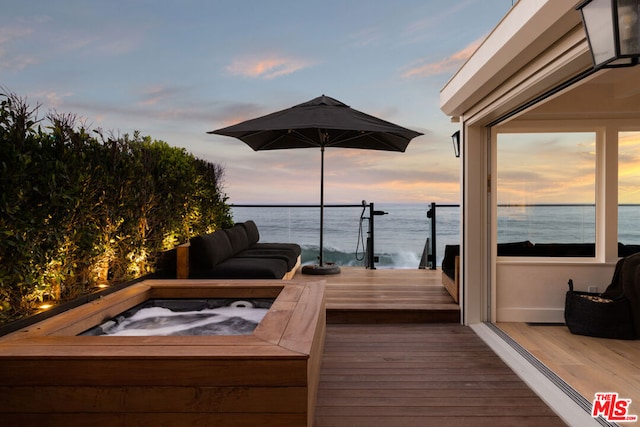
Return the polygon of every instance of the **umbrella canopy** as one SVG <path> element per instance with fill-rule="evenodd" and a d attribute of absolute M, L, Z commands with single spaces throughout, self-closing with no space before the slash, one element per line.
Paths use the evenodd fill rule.
<path fill-rule="evenodd" d="M 267 150 L 318 147 L 339 147 L 404 152 L 411 139 L 422 134 L 353 109 L 338 100 L 323 95 L 310 101 L 276 112 L 207 133 L 237 137 L 256 151 Z"/>
<path fill-rule="evenodd" d="M 323 219 L 324 197 L 324 147 L 335 147 L 404 152 L 412 139 L 423 134 L 386 121 L 351 108 L 347 105 L 333 98 L 323 95 L 304 103 L 231 126 L 208 132 L 237 138 L 249 145 L 254 151 L 317 147 L 321 147 L 320 218 L 320 241 L 319 268 L 306 271 L 312 274 L 323 274 L 339 272 L 339 268 L 331 267 L 323 270 Z"/>

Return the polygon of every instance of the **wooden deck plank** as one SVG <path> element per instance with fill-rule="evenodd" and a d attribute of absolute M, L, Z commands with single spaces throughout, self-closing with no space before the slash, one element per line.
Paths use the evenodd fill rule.
<path fill-rule="evenodd" d="M 2 385 L 8 387 L 39 386 L 43 387 L 52 386 L 63 387 L 67 386 L 132 387 L 171 386 L 182 387 L 221 386 L 270 386 L 305 387 L 307 383 L 307 360 L 246 360 L 230 359 L 226 361 L 214 361 L 205 359 L 155 360 L 154 363 L 141 364 L 139 360 L 74 360 L 74 364 L 69 363 L 69 359 L 68 359 L 3 361 L 3 365 L 11 362 L 10 369 L 3 369 L 1 373 Z M 169 375 L 158 374 L 165 372 L 172 373 Z M 113 373 L 127 373 L 119 376 Z"/>
<path fill-rule="evenodd" d="M 459 337 L 451 330 L 432 331 L 427 335 L 421 334 L 421 346 L 411 348 L 412 353 L 401 356 L 405 367 L 389 371 L 388 362 L 399 356 L 388 350 L 409 345 L 415 332 L 413 325 L 406 324 L 392 332 L 378 331 L 380 341 L 369 336 L 370 341 L 359 340 L 358 334 L 331 329 L 331 338 L 326 344 L 322 372 L 333 376 L 337 380 L 321 384 L 333 394 L 343 390 L 346 396 L 353 396 L 352 390 L 362 390 L 368 394 L 392 391 L 388 397 L 407 391 L 413 394 L 422 390 L 422 382 L 409 380 L 412 374 L 421 375 L 421 379 L 425 379 L 424 365 L 440 370 L 447 368 L 468 369 L 485 360 L 476 354 L 474 362 L 464 362 L 444 352 L 447 344 L 452 352 L 468 352 L 474 347 L 459 347 Z M 378 324 L 413 321 L 418 322 L 441 321 L 454 302 L 441 284 L 441 270 L 365 270 L 354 268 L 344 268 L 342 273 L 327 280 L 328 323 L 341 323 L 358 322 Z M 519 343 L 536 355 L 541 354 L 548 359 L 547 365 L 591 401 L 595 391 L 614 390 L 636 402 L 640 402 L 640 349 L 637 342 L 617 341 L 612 347 L 605 349 L 613 341 L 572 336 L 566 330 L 554 331 L 553 327 L 537 327 L 537 334 L 531 334 L 529 329 L 521 331 Z M 498 383 L 474 378 L 474 386 L 489 393 L 511 391 L 517 381 Z M 443 381 L 443 372 L 440 377 L 434 377 L 423 383 L 452 395 L 460 394 L 459 381 Z M 505 422 L 506 425 L 544 425 L 543 418 L 524 418 Z M 384 417 L 370 418 L 363 422 L 364 416 L 354 421 L 353 425 L 387 425 Z M 475 425 L 465 416 L 456 421 L 448 417 L 446 424 Z M 381 381 L 380 370 L 398 377 L 394 380 Z M 326 356 L 341 345 L 345 352 L 340 357 Z M 435 351 L 435 346 L 431 347 L 432 354 L 423 351 L 429 343 L 439 343 L 440 351 Z M 350 379 L 350 389 L 343 389 L 342 383 L 349 374 L 356 376 Z M 376 389 L 373 379 L 382 382 L 386 390 Z M 406 417 L 402 425 L 411 426 L 412 420 Z M 415 425 L 425 425 L 424 420 L 418 417 Z M 501 425 L 501 421 L 491 420 L 490 425 Z M 598 355 L 612 354 L 601 361 Z M 342 425 L 334 418 L 334 425 Z M 536 338 L 538 333 L 545 338 Z M 361 367 L 367 365 L 368 371 Z"/>
<path fill-rule="evenodd" d="M 327 335 L 316 408 L 315 427 L 361 426 L 429 426 L 458 425 L 481 426 L 560 426 L 565 425 L 473 332 L 470 328 L 452 324 L 357 325 L 333 324 L 327 326 Z"/>
<path fill-rule="evenodd" d="M 341 274 L 322 276 L 326 283 L 327 323 L 445 323 L 449 322 L 458 323 L 460 318 L 459 306 L 453 300 L 442 284 L 441 270 L 399 269 L 366 269 L 362 267 L 341 267 Z M 299 273 L 295 279 L 307 277 Z"/>
<path fill-rule="evenodd" d="M 352 309 L 359 309 L 378 308 L 381 304 L 390 309 L 413 309 L 417 307 L 428 309 L 432 305 L 443 305 L 448 308 L 459 309 L 442 284 L 440 270 L 398 269 L 365 269 L 361 267 L 342 267 L 341 274 L 324 276 L 326 283 L 327 310 L 331 310 L 337 306 L 347 306 Z M 306 276 L 299 274 L 296 278 Z"/>
<path fill-rule="evenodd" d="M 589 401 L 593 401 L 596 392 L 618 392 L 621 398 L 632 399 L 630 414 L 640 414 L 640 340 L 618 340 L 589 337 L 571 334 L 566 326 L 535 326 L 524 323 L 500 323 L 496 325 Z"/>
<path fill-rule="evenodd" d="M 472 416 L 473 417 L 453 416 L 442 417 L 436 416 L 422 417 L 414 417 L 404 416 L 399 422 L 397 417 L 379 416 L 364 416 L 360 417 L 344 417 L 343 419 L 332 417 L 316 417 L 316 426 L 325 425 L 329 425 L 333 427 L 433 427 L 454 426 L 483 427 L 481 426 L 500 427 L 525 427 L 556 426 L 565 424 L 557 424 L 557 418 L 552 416 L 550 417 L 508 417 L 503 418 Z"/>
<path fill-rule="evenodd" d="M 85 413 L 78 413 L 70 414 L 66 413 L 46 414 L 29 414 L 25 415 L 3 414 L 2 419 L 3 425 L 9 426 L 32 427 L 45 425 L 48 427 L 91 426 L 203 426 L 228 427 L 249 426 L 272 427 L 298 427 L 306 425 L 306 414 L 280 414 L 276 418 L 272 412 L 256 413 L 211 413 L 207 412 L 181 413 L 163 412 L 165 413 L 126 413 L 104 414 L 90 414 L 90 422 L 86 421 L 89 416 Z"/>
<path fill-rule="evenodd" d="M 26 386 L 9 388 L 0 385 L 0 394 L 3 398 L 0 414 L 23 412 L 28 413 L 48 414 L 60 411 L 60 402 L 64 402 L 63 412 L 68 413 L 117 413 L 121 412 L 136 413 L 152 412 L 157 409 L 158 402 L 162 402 L 163 412 L 182 413 L 196 411 L 205 413 L 220 412 L 225 413 L 272 412 L 307 413 L 306 387 L 216 387 L 204 386 L 196 388 L 192 387 L 149 386 L 145 387 L 133 386 L 119 387 L 77 386 L 58 387 L 54 386 Z M 32 399 L 36 394 L 40 399 Z"/>

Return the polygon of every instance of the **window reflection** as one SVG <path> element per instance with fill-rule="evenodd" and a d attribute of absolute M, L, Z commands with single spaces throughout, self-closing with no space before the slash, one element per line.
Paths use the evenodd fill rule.
<path fill-rule="evenodd" d="M 595 182 L 596 172 L 595 133 L 556 133 L 510 134 L 498 134 L 497 155 L 497 220 L 498 256 L 595 256 Z"/>

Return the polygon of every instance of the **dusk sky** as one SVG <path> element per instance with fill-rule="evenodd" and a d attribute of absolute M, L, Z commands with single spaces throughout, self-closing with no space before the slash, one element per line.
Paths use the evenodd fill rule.
<path fill-rule="evenodd" d="M 325 199 L 326 203 L 393 202 L 459 202 L 459 159 L 454 158 L 450 135 L 459 128 L 439 110 L 439 91 L 512 6 L 512 0 L 399 0 L 251 1 L 33 0 L 22 2 L 4 0 L 0 17 L 0 87 L 26 98 L 30 105 L 41 104 L 40 117 L 51 111 L 78 114 L 88 126 L 122 134 L 138 131 L 226 167 L 225 190 L 231 203 L 318 203 L 320 149 L 255 152 L 239 140 L 205 132 L 289 107 L 326 94 L 359 110 L 425 134 L 413 140 L 405 153 L 375 152 L 336 148 L 325 151 Z"/>

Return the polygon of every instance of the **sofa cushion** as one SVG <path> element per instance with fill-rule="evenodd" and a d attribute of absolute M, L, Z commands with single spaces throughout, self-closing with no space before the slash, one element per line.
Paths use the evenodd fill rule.
<path fill-rule="evenodd" d="M 190 242 L 191 244 L 189 256 L 191 267 L 193 269 L 210 269 L 229 258 L 233 255 L 233 249 L 227 234 L 222 231 L 216 231 L 216 232 L 203 235 L 192 238 Z"/>
<path fill-rule="evenodd" d="M 250 246 L 255 244 L 259 241 L 260 237 L 259 232 L 257 226 L 254 221 L 250 220 L 248 220 L 243 223 L 239 224 L 244 227 L 248 238 L 249 244 Z"/>
<path fill-rule="evenodd" d="M 591 243 L 536 243 L 530 252 L 525 256 L 554 257 L 591 257 L 595 256 L 595 244 Z"/>
<path fill-rule="evenodd" d="M 242 225 L 238 224 L 230 228 L 222 230 L 227 234 L 232 247 L 233 253 L 234 255 L 246 249 L 250 246 L 248 237 L 245 229 Z"/>
<path fill-rule="evenodd" d="M 301 255 L 301 249 L 300 245 L 293 243 L 259 243 L 260 235 L 257 226 L 254 221 L 249 220 L 240 224 L 245 229 L 249 243 L 249 249 L 272 250 L 283 250 L 289 252 L 293 252 L 296 258 Z"/>
<path fill-rule="evenodd" d="M 299 254 L 294 251 L 285 248 L 281 249 L 263 249 L 257 248 L 254 246 L 235 254 L 233 258 L 275 258 L 284 260 L 287 264 L 287 271 L 291 270 L 297 263 Z"/>
<path fill-rule="evenodd" d="M 278 251 L 282 251 L 286 253 L 292 253 L 296 258 L 301 255 L 302 251 L 300 245 L 293 243 L 257 243 L 253 245 L 248 249 L 255 250 Z"/>
<path fill-rule="evenodd" d="M 190 277 L 193 278 L 230 279 L 282 279 L 288 270 L 286 261 L 274 258 L 238 258 L 234 257 L 224 261 L 210 269 L 198 270 L 192 270 Z"/>
<path fill-rule="evenodd" d="M 636 253 L 640 252 L 640 245 L 627 245 L 620 243 L 618 243 L 618 256 L 620 257 L 624 257 L 632 255 Z"/>
<path fill-rule="evenodd" d="M 497 256 L 528 256 L 532 253 L 533 243 L 527 240 L 528 241 L 515 242 L 503 243 L 499 243 L 497 247 Z"/>
<path fill-rule="evenodd" d="M 455 275 L 455 257 L 460 255 L 460 245 L 446 245 L 445 247 L 444 256 L 441 267 L 443 273 L 450 277 L 450 278 L 454 279 Z"/>

